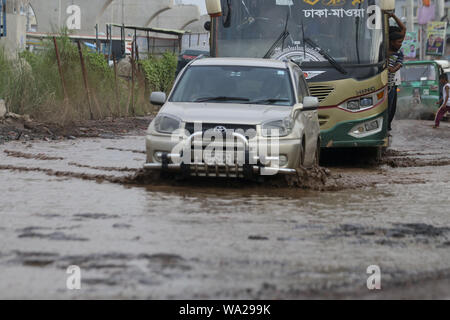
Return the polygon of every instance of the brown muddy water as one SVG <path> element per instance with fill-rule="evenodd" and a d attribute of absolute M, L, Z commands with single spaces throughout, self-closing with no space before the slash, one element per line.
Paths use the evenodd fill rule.
<path fill-rule="evenodd" d="M 394 123 L 393 144 L 380 165 L 353 160 L 357 155 L 349 151 L 344 161 L 337 159 L 327 169 L 301 174 L 308 183 L 277 182 L 255 183 L 202 180 L 175 183 L 142 176 L 141 168 L 145 158 L 143 137 L 123 137 L 119 139 L 80 139 L 55 142 L 35 141 L 6 143 L 0 146 L 0 299 L 32 298 L 56 299 L 77 298 L 213 299 L 388 298 L 450 298 L 450 125 L 444 122 L 440 130 L 433 130 L 429 121 L 402 120 Z M 66 289 L 67 269 L 71 264 L 81 267 L 81 290 Z M 369 265 L 378 265 L 381 270 L 381 290 L 369 291 L 366 286 Z"/>

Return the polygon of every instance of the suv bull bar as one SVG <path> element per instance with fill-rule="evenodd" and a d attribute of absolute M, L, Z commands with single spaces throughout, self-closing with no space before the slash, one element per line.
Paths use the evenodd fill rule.
<path fill-rule="evenodd" d="M 268 167 L 262 164 L 260 160 L 269 161 L 279 161 L 279 157 L 265 157 L 261 159 L 257 156 L 252 157 L 258 164 L 249 164 L 249 140 L 243 135 L 236 132 L 231 132 L 232 136 L 242 142 L 245 147 L 245 163 L 241 165 L 237 163 L 231 165 L 227 163 L 215 163 L 211 165 L 204 162 L 199 162 L 195 161 L 189 164 L 182 163 L 169 163 L 175 160 L 181 161 L 183 155 L 163 152 L 160 154 L 161 158 L 161 163 L 145 163 L 143 168 L 148 170 L 171 171 L 179 171 L 185 176 L 210 177 L 221 177 L 228 178 L 232 177 L 239 178 L 250 178 L 254 175 L 269 175 L 282 174 L 289 175 L 296 174 L 297 170 L 288 168 Z M 185 143 L 185 147 L 191 148 L 195 137 L 203 136 L 203 132 L 195 132 L 189 136 Z"/>

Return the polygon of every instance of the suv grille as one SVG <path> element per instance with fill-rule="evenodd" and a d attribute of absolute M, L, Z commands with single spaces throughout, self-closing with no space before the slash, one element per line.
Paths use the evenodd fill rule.
<path fill-rule="evenodd" d="M 216 128 L 224 128 L 227 130 L 223 132 L 225 137 L 227 131 L 234 131 L 244 133 L 248 139 L 254 138 L 256 134 L 256 125 L 233 124 L 206 123 L 201 123 L 202 128 L 202 132 L 204 132 L 208 130 L 213 130 Z M 188 134 L 193 134 L 194 132 L 194 123 L 187 123 L 185 125 L 185 129 L 190 133 Z"/>

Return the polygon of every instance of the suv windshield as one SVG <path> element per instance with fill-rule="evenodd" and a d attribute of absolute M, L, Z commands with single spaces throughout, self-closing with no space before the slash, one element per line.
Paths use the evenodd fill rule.
<path fill-rule="evenodd" d="M 294 92 L 293 92 L 288 69 L 269 68 L 263 67 L 235 66 L 191 66 L 184 74 L 175 89 L 170 99 L 171 102 L 199 102 L 222 103 L 263 104 L 270 105 L 291 106 L 295 104 Z"/>
<path fill-rule="evenodd" d="M 423 65 L 406 65 L 402 68 L 401 73 L 400 72 L 402 81 L 408 82 L 413 81 L 437 81 L 436 69 L 434 65 L 430 64 L 425 64 Z"/>

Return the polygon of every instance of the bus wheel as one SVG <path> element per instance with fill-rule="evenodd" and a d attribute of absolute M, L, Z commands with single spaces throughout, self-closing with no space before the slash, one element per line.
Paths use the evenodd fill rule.
<path fill-rule="evenodd" d="M 377 146 L 379 147 L 373 147 L 372 154 L 373 161 L 374 160 L 378 162 L 381 161 L 383 152 L 383 147 L 381 146 Z"/>

